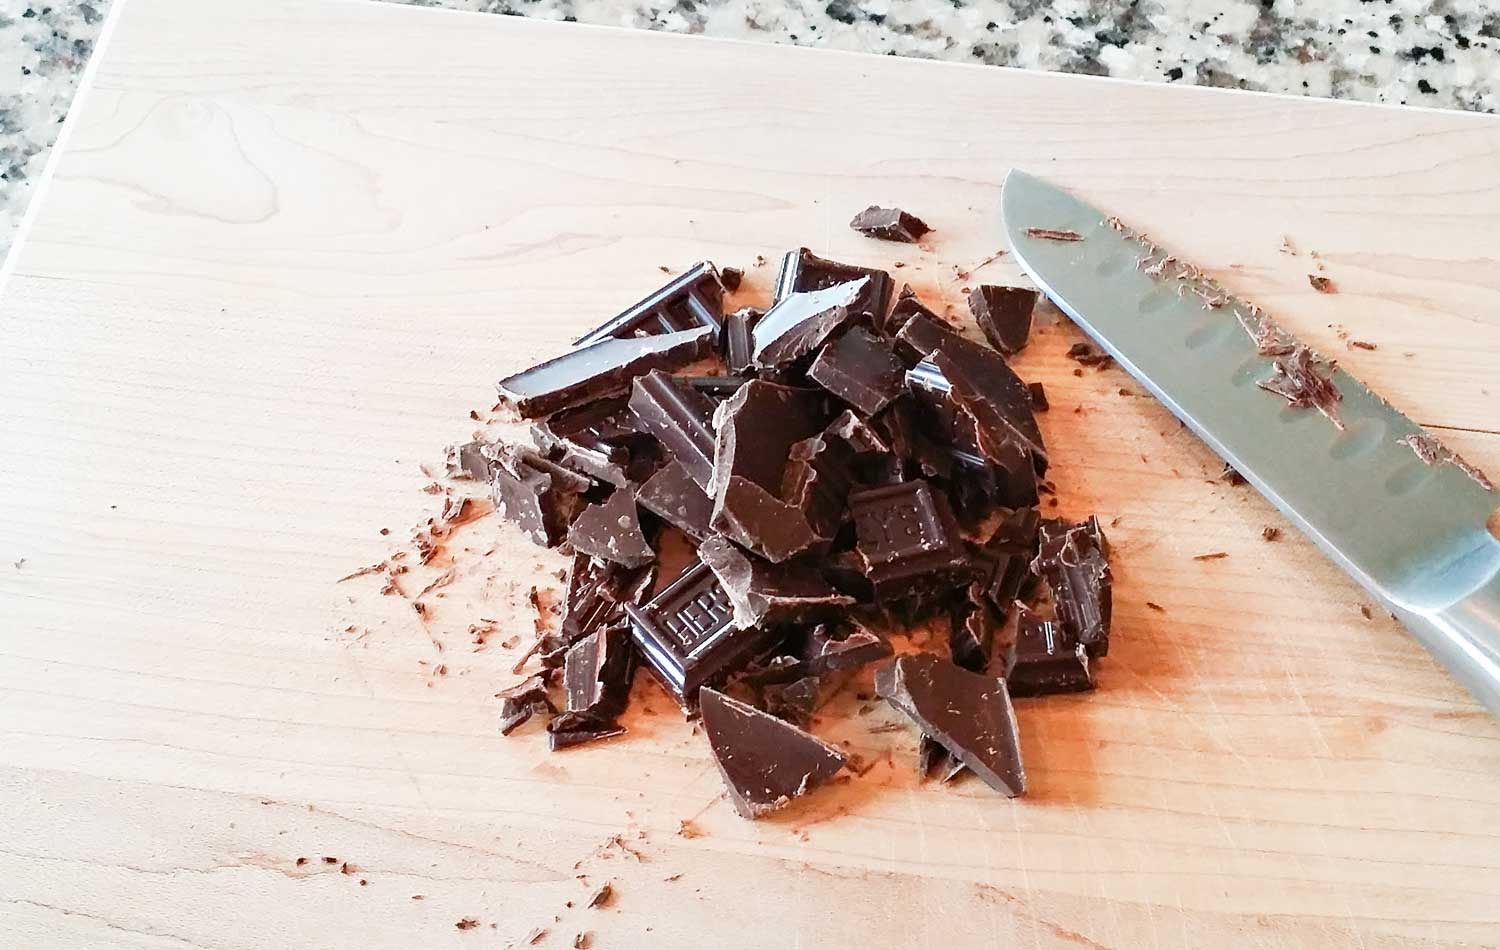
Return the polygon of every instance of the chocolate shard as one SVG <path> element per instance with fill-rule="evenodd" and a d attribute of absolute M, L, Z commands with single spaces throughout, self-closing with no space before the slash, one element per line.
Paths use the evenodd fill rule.
<path fill-rule="evenodd" d="M 780 299 L 752 328 L 752 364 L 758 370 L 776 370 L 789 366 L 816 349 L 837 331 L 860 317 L 860 312 L 854 308 L 868 283 L 868 277 L 818 290 L 794 293 Z"/>
<path fill-rule="evenodd" d="M 708 687 L 701 691 L 702 725 L 736 811 L 744 818 L 754 820 L 778 810 L 834 776 L 845 765 L 846 757 L 841 751 L 790 724 Z"/>
<path fill-rule="evenodd" d="M 809 631 L 796 651 L 809 675 L 819 675 L 855 669 L 891 656 L 894 650 L 887 640 L 856 621 L 847 620 L 839 623 L 818 624 Z"/>
<path fill-rule="evenodd" d="M 806 372 L 809 378 L 840 399 L 867 415 L 874 415 L 905 391 L 904 366 L 889 345 L 862 327 L 855 326 L 833 341 L 825 345 Z"/>
<path fill-rule="evenodd" d="M 711 422 L 715 403 L 695 388 L 661 371 L 653 371 L 635 379 L 629 401 L 630 410 L 643 430 L 654 436 L 669 456 L 677 461 L 700 488 L 706 488 L 713 473 L 715 438 Z"/>
<path fill-rule="evenodd" d="M 590 489 L 592 482 L 587 478 L 558 466 L 525 446 L 502 444 L 493 447 L 489 452 L 491 463 L 491 494 L 498 514 L 503 518 L 514 522 L 538 544 L 547 547 L 557 546 L 565 537 L 570 523 L 581 505 L 581 495 Z"/>
<path fill-rule="evenodd" d="M 915 316 L 920 316 L 927 320 L 940 324 L 942 319 L 933 311 L 921 302 L 911 284 L 904 283 L 886 319 L 875 324 L 885 336 L 896 336 L 908 320 Z"/>
<path fill-rule="evenodd" d="M 948 783 L 965 771 L 967 767 L 955 757 L 940 743 L 928 736 L 924 735 L 919 739 L 918 756 L 918 773 L 920 778 L 924 780 L 935 775 L 942 784 Z"/>
<path fill-rule="evenodd" d="M 541 649 L 544 667 L 558 667 L 563 665 L 568 648 L 602 627 L 616 624 L 624 620 L 623 602 L 640 603 L 655 579 L 655 564 L 644 568 L 630 569 L 581 553 L 575 553 L 564 601 L 564 611 L 559 632 L 544 639 Z"/>
<path fill-rule="evenodd" d="M 1014 459 L 1018 451 L 1027 454 L 1039 475 L 1045 474 L 1046 454 L 1031 406 L 1030 392 L 1025 385 L 1005 364 L 999 354 L 975 347 L 956 356 L 948 349 L 938 349 L 931 354 L 931 362 L 950 383 L 949 399 L 971 420 L 978 453 L 995 464 L 1004 466 Z M 975 352 L 985 354 L 983 358 L 973 359 Z"/>
<path fill-rule="evenodd" d="M 633 459 L 633 453 L 650 442 L 650 437 L 639 431 L 625 399 L 617 397 L 593 402 L 552 415 L 545 420 L 533 423 L 531 430 L 532 438 L 540 450 L 563 467 L 616 486 L 623 486 L 629 482 L 628 470 Z"/>
<path fill-rule="evenodd" d="M 726 318 L 723 339 L 723 358 L 730 372 L 741 375 L 746 375 L 752 372 L 754 365 L 754 343 L 753 332 L 756 325 L 766 312 L 749 306 L 734 312 Z"/>
<path fill-rule="evenodd" d="M 701 541 L 711 534 L 709 523 L 712 513 L 712 501 L 699 485 L 689 476 L 680 462 L 672 461 L 657 471 L 636 491 L 636 500 L 639 505 L 680 530 L 695 540 Z"/>
<path fill-rule="evenodd" d="M 761 690 L 761 702 L 766 712 L 805 731 L 811 723 L 813 714 L 821 703 L 822 681 L 818 676 L 806 676 L 789 682 L 769 684 Z"/>
<path fill-rule="evenodd" d="M 1016 640 L 1006 675 L 1009 691 L 1013 697 L 1026 697 L 1091 690 L 1096 686 L 1087 649 L 1057 624 L 1042 618 L 1018 602 L 1014 608 L 1017 617 Z"/>
<path fill-rule="evenodd" d="M 872 205 L 854 216 L 849 225 L 851 229 L 867 236 L 883 240 L 905 243 L 914 243 L 931 230 L 923 221 L 899 208 L 883 208 Z"/>
<path fill-rule="evenodd" d="M 967 300 L 969 308 L 979 328 L 992 347 L 1007 355 L 1019 352 L 1028 342 L 1038 292 L 1029 288 L 982 285 L 970 292 Z"/>
<path fill-rule="evenodd" d="M 1017 722 L 1004 679 L 967 671 L 934 654 L 913 654 L 898 657 L 876 673 L 876 693 L 914 721 L 924 734 L 932 738 L 995 790 L 1013 798 L 1025 792 L 1025 774 L 1021 759 Z"/>
<path fill-rule="evenodd" d="M 970 561 L 957 525 L 944 497 L 934 491 L 926 481 L 920 479 L 856 492 L 850 496 L 849 503 L 858 539 L 857 546 L 878 599 L 887 600 L 902 596 L 919 587 L 932 587 L 937 582 L 967 573 Z"/>
<path fill-rule="evenodd" d="M 824 432 L 842 440 L 857 455 L 886 455 L 892 451 L 881 437 L 869 424 L 849 410 L 845 410 L 830 423 Z"/>
<path fill-rule="evenodd" d="M 1107 542 L 1096 517 L 1076 524 L 1044 522 L 1040 534 L 1040 547 L 1030 569 L 1045 581 L 1052 593 L 1058 619 L 1064 631 L 1074 640 L 1084 646 L 1091 657 L 1107 656 L 1112 610 L 1112 577 L 1107 559 Z"/>
<path fill-rule="evenodd" d="M 977 554 L 976 559 L 981 565 L 981 582 L 991 604 L 1000 614 L 1003 619 L 1013 602 L 1022 595 L 1027 584 L 1034 576 L 1029 569 L 1037 551 L 1040 518 L 1034 508 L 1019 508 L 1002 514 L 996 527 Z"/>
<path fill-rule="evenodd" d="M 994 647 L 995 633 L 1000 625 L 1000 619 L 989 603 L 983 585 L 970 585 L 967 596 L 956 602 L 950 611 L 949 645 L 953 662 L 962 668 L 976 672 L 983 672 L 988 668 Z"/>
<path fill-rule="evenodd" d="M 874 588 L 866 572 L 863 560 L 855 550 L 845 550 L 837 553 L 825 560 L 822 566 L 824 576 L 834 588 L 852 597 L 859 603 L 872 603 L 875 598 Z"/>
<path fill-rule="evenodd" d="M 472 441 L 450 447 L 451 460 L 447 473 L 450 477 L 465 477 L 488 483 L 491 479 L 494 463 L 490 453 L 493 449 L 492 444 L 481 441 Z"/>
<path fill-rule="evenodd" d="M 828 538 L 819 534 L 803 511 L 781 496 L 786 468 L 794 444 L 822 432 L 830 420 L 825 398 L 816 393 L 753 379 L 717 408 L 714 419 L 717 435 L 712 493 L 715 502 L 710 527 L 732 540 L 776 563 L 827 542 Z"/>
<path fill-rule="evenodd" d="M 890 306 L 892 282 L 888 273 L 880 269 L 859 267 L 818 257 L 804 247 L 789 252 L 783 257 L 776 281 L 775 298 L 778 302 L 793 294 L 823 289 L 864 278 L 869 281 L 857 300 L 849 306 L 861 319 L 874 325 L 880 321 Z"/>
<path fill-rule="evenodd" d="M 745 552 L 722 537 L 713 537 L 699 546 L 699 557 L 714 573 L 733 607 L 733 623 L 742 629 L 810 621 L 835 616 L 854 603 L 854 599 L 838 592 L 811 565 L 773 564 Z"/>
<path fill-rule="evenodd" d="M 575 519 L 568 533 L 568 539 L 576 551 L 628 567 L 642 567 L 655 560 L 655 554 L 641 526 L 638 509 L 633 493 L 625 489 L 617 489 L 603 502 L 587 506 Z"/>
<path fill-rule="evenodd" d="M 567 652 L 562 676 L 565 695 L 565 710 L 575 716 L 586 716 L 600 722 L 615 719 L 625 708 L 636 663 L 636 654 L 627 629 L 623 625 L 601 629 L 575 643 Z"/>
<path fill-rule="evenodd" d="M 616 737 L 625 733 L 625 728 L 613 722 L 599 722 L 586 717 L 576 717 L 564 712 L 549 722 L 548 737 L 549 751 L 556 751 L 599 740 Z M 570 728 L 561 728 L 565 724 Z"/>
<path fill-rule="evenodd" d="M 675 580 L 643 606 L 624 605 L 631 622 L 631 633 L 648 668 L 684 709 L 695 708 L 700 686 L 718 683 L 750 665 L 756 659 L 770 651 L 782 637 L 774 631 L 737 628 L 733 623 L 733 607 L 727 594 L 708 565 L 696 560 Z"/>
<path fill-rule="evenodd" d="M 1339 420 L 1338 405 L 1343 397 L 1332 377 L 1329 365 L 1317 359 L 1307 347 L 1298 344 L 1286 355 L 1274 360 L 1274 373 L 1270 378 L 1257 381 L 1258 387 L 1282 396 L 1292 408 L 1315 408 L 1324 414 L 1339 428 L 1344 428 Z"/>
<path fill-rule="evenodd" d="M 684 366 L 711 353 L 718 332 L 714 327 L 702 326 L 683 331 L 629 339 L 603 339 L 507 377 L 497 384 L 501 404 L 507 406 L 525 418 L 535 418 L 626 391 L 634 378 L 654 368 L 667 369 Z"/>
<path fill-rule="evenodd" d="M 1027 383 L 1027 387 L 1030 395 L 1033 408 L 1036 412 L 1046 412 L 1050 407 L 1043 384 L 1039 381 Z"/>
<path fill-rule="evenodd" d="M 551 675 L 550 671 L 530 676 L 496 694 L 502 701 L 501 714 L 501 734 L 508 736 L 535 715 L 551 716 L 557 712 L 548 696 L 547 688 Z"/>
<path fill-rule="evenodd" d="M 606 339 L 628 339 L 706 327 L 718 335 L 724 285 L 719 273 L 711 262 L 700 262 L 615 317 L 578 339 L 574 345 L 581 347 Z"/>

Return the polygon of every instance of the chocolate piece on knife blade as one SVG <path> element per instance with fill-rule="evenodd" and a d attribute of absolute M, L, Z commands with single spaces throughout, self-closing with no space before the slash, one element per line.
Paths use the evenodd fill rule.
<path fill-rule="evenodd" d="M 1256 386 L 1283 397 L 1292 408 L 1316 408 L 1339 428 L 1343 428 L 1339 418 L 1338 405 L 1343 397 L 1331 375 L 1331 368 L 1313 355 L 1307 347 L 1297 344 L 1288 355 L 1274 359 L 1274 373 L 1269 379 L 1257 380 Z"/>
<path fill-rule="evenodd" d="M 991 346 L 1002 353 L 1009 355 L 1019 352 L 1027 343 L 1031 330 L 1033 313 L 1039 292 L 1028 288 L 981 285 L 970 293 L 967 300 L 969 308 L 979 328 Z"/>
<path fill-rule="evenodd" d="M 547 547 L 557 546 L 566 536 L 568 527 L 582 503 L 581 496 L 593 486 L 589 479 L 556 465 L 525 446 L 499 444 L 486 451 L 491 460 L 491 494 L 498 514 L 503 518 L 514 522 L 538 544 Z"/>
<path fill-rule="evenodd" d="M 705 326 L 673 333 L 629 339 L 604 339 L 507 377 L 497 384 L 501 404 L 509 407 L 525 418 L 537 418 L 584 403 L 622 393 L 628 389 L 633 378 L 653 369 L 671 369 L 686 365 L 711 353 L 718 332 L 713 328 Z"/>
<path fill-rule="evenodd" d="M 914 316 L 920 316 L 935 323 L 942 323 L 941 318 L 934 312 L 920 301 L 910 284 L 903 285 L 889 313 L 883 321 L 877 321 L 875 325 L 885 336 L 892 337 L 898 334 L 908 320 Z"/>
<path fill-rule="evenodd" d="M 876 693 L 914 721 L 918 727 L 994 789 L 1012 798 L 1025 792 L 1025 775 L 1021 760 L 1017 722 L 1003 679 L 967 671 L 934 654 L 914 654 L 899 657 L 876 673 Z"/>
<path fill-rule="evenodd" d="M 931 586 L 937 579 L 963 575 L 969 569 L 969 558 L 957 525 L 945 499 L 921 479 L 857 492 L 850 496 L 849 503 L 858 538 L 857 547 L 878 597 L 883 600 L 895 599 L 921 586 Z"/>
<path fill-rule="evenodd" d="M 787 253 L 782 260 L 775 288 L 775 299 L 779 302 L 791 294 L 817 290 L 864 278 L 869 280 L 859 298 L 849 307 L 868 322 L 875 326 L 882 320 L 890 305 L 892 282 L 887 271 L 846 264 L 818 257 L 803 247 Z"/>
<path fill-rule="evenodd" d="M 706 488 L 713 471 L 715 438 L 711 422 L 715 404 L 695 388 L 661 371 L 652 371 L 634 380 L 629 407 L 642 429 L 655 437 L 670 458 L 675 459 L 700 488 Z"/>
<path fill-rule="evenodd" d="M 639 505 L 699 542 L 710 535 L 709 523 L 712 513 L 712 500 L 687 474 L 680 462 L 672 461 L 660 469 L 636 491 L 636 500 Z"/>
<path fill-rule="evenodd" d="M 1486 476 L 1484 472 L 1447 447 L 1436 437 L 1425 431 L 1419 431 L 1397 440 L 1398 444 L 1403 444 L 1410 448 L 1425 465 L 1452 464 L 1481 487 L 1488 491 L 1496 491 L 1494 483 Z"/>
<path fill-rule="evenodd" d="M 696 264 L 685 272 L 618 315 L 577 340 L 574 345 L 581 347 L 609 338 L 626 339 L 698 328 L 710 328 L 715 336 L 719 334 L 722 296 L 725 289 L 721 277 L 711 262 L 704 261 Z"/>
<path fill-rule="evenodd" d="M 794 293 L 781 298 L 752 328 L 752 364 L 756 370 L 778 370 L 788 367 L 819 347 L 836 332 L 860 318 L 861 314 L 854 306 L 864 292 L 869 278 L 860 279 L 818 290 Z"/>
<path fill-rule="evenodd" d="M 924 235 L 932 230 L 920 219 L 899 208 L 883 208 L 872 205 L 854 216 L 849 225 L 851 229 L 870 237 L 894 242 L 915 243 Z"/>
<path fill-rule="evenodd" d="M 634 495 L 627 489 L 616 489 L 605 502 L 587 506 L 575 519 L 568 533 L 568 539 L 576 551 L 628 567 L 641 567 L 655 560 L 655 553 L 644 533 L 639 518 L 639 512 Z"/>
<path fill-rule="evenodd" d="M 757 819 L 775 811 L 833 777 L 844 765 L 847 757 L 840 750 L 775 717 L 706 687 L 701 693 L 702 726 L 737 812 L 746 819 Z"/>
<path fill-rule="evenodd" d="M 743 628 L 773 626 L 779 624 L 806 622 L 836 616 L 854 603 L 853 599 L 838 592 L 825 581 L 815 567 L 810 565 L 773 564 L 743 551 L 722 537 L 713 537 L 699 546 L 699 557 L 714 573 L 731 604 L 735 626 Z"/>
<path fill-rule="evenodd" d="M 1043 619 L 1020 603 L 1013 606 L 1017 616 L 1016 641 L 1008 663 L 1007 682 L 1012 697 L 1026 697 L 1091 690 L 1096 686 L 1087 650 L 1059 625 Z"/>
<path fill-rule="evenodd" d="M 764 315 L 765 311 L 750 306 L 731 313 L 725 320 L 723 349 L 724 361 L 730 372 L 741 375 L 751 374 L 754 367 L 754 346 L 753 331 L 755 326 Z"/>
<path fill-rule="evenodd" d="M 714 477 L 714 508 L 711 524 L 714 530 L 776 563 L 828 541 L 827 537 L 818 534 L 802 511 L 781 497 L 786 466 L 793 444 L 822 432 L 830 420 L 826 397 L 814 392 L 753 379 L 716 409 L 714 421 L 717 431 Z"/>
<path fill-rule="evenodd" d="M 624 607 L 631 621 L 631 633 L 648 667 L 685 710 L 696 706 L 698 689 L 706 683 L 716 683 L 741 670 L 776 645 L 782 636 L 772 631 L 736 628 L 733 624 L 733 607 L 710 567 L 697 560 L 675 580 L 642 607 L 628 604 Z"/>
<path fill-rule="evenodd" d="M 833 341 L 824 346 L 807 371 L 807 376 L 834 395 L 866 415 L 874 415 L 904 392 L 904 366 L 896 356 L 891 346 L 862 327 L 855 326 Z"/>
<path fill-rule="evenodd" d="M 949 646 L 953 662 L 960 667 L 976 672 L 983 672 L 988 668 L 993 650 L 995 633 L 1000 624 L 1000 619 L 988 601 L 983 585 L 970 585 L 967 595 L 950 608 Z"/>
<path fill-rule="evenodd" d="M 508 736 L 535 715 L 550 716 L 557 712 L 548 696 L 547 689 L 552 673 L 549 671 L 532 675 L 495 695 L 502 700 L 500 729 L 503 736 Z"/>
<path fill-rule="evenodd" d="M 1091 517 L 1085 522 L 1060 526 L 1054 522 L 1042 522 L 1040 547 L 1030 569 L 1046 582 L 1053 595 L 1058 620 L 1069 636 L 1085 647 L 1091 657 L 1100 657 L 1108 654 L 1112 607 L 1112 577 L 1107 560 L 1107 542 L 1096 518 Z"/>

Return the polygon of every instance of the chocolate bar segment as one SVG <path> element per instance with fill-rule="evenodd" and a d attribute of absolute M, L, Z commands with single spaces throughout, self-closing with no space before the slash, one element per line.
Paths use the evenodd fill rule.
<path fill-rule="evenodd" d="M 655 553 L 644 533 L 639 518 L 639 512 L 633 493 L 625 489 L 617 489 L 603 502 L 587 506 L 576 518 L 568 533 L 568 539 L 576 551 L 628 567 L 642 567 L 654 561 Z"/>
<path fill-rule="evenodd" d="M 1025 783 L 1016 718 L 1004 680 L 984 674 L 969 672 L 933 654 L 902 655 L 876 673 L 876 693 L 914 721 L 921 730 L 998 792 L 1013 798 L 1025 792 Z"/>
<path fill-rule="evenodd" d="M 860 279 L 822 289 L 790 294 L 781 298 L 752 328 L 752 365 L 757 370 L 777 370 L 789 366 L 815 350 L 837 331 L 861 317 L 854 304 L 861 298 L 869 278 Z"/>
<path fill-rule="evenodd" d="M 690 478 L 680 462 L 672 461 L 657 471 L 636 491 L 636 500 L 639 505 L 696 540 L 701 541 L 709 536 L 713 502 L 698 484 Z"/>
<path fill-rule="evenodd" d="M 914 243 L 931 230 L 922 220 L 899 208 L 883 208 L 872 205 L 854 216 L 849 225 L 852 229 L 867 236 L 883 240 L 905 243 Z"/>
<path fill-rule="evenodd" d="M 703 728 L 735 808 L 741 816 L 754 821 L 786 806 L 791 800 L 826 782 L 845 766 L 845 753 L 792 725 L 710 688 L 701 691 L 701 711 Z"/>
<path fill-rule="evenodd" d="M 763 627 L 779 624 L 811 621 L 835 616 L 854 603 L 854 599 L 838 592 L 824 580 L 815 567 L 808 565 L 773 564 L 743 551 L 722 537 L 714 537 L 703 543 L 698 552 L 700 559 L 713 571 L 732 606 L 734 624 L 740 628 Z"/>
<path fill-rule="evenodd" d="M 1058 619 L 1065 632 L 1074 640 L 1083 645 L 1091 657 L 1100 657 L 1108 654 L 1112 607 L 1112 577 L 1107 558 L 1107 541 L 1096 518 L 1091 517 L 1085 521 L 1071 525 L 1053 521 L 1043 522 L 1040 532 L 1040 547 L 1030 569 L 1045 581 L 1052 593 Z"/>
<path fill-rule="evenodd" d="M 624 608 L 631 621 L 631 633 L 648 667 L 685 710 L 696 706 L 698 689 L 706 683 L 716 683 L 747 666 L 752 661 L 770 650 L 781 639 L 777 633 L 756 629 L 741 629 L 733 625 L 733 604 L 710 568 L 697 560 L 643 607 L 627 604 Z"/>
<path fill-rule="evenodd" d="M 1007 675 L 1007 683 L 1012 696 L 1024 697 L 1091 690 L 1096 686 L 1087 650 L 1056 623 L 1042 618 L 1018 602 L 1014 608 L 1017 618 L 1016 640 Z"/>
<path fill-rule="evenodd" d="M 874 415 L 904 392 L 904 366 L 889 345 L 862 327 L 854 326 L 838 338 L 824 346 L 807 371 L 807 376 L 834 395 L 866 415 Z"/>
<path fill-rule="evenodd" d="M 969 308 L 979 328 L 992 347 L 1007 355 L 1019 352 L 1027 343 L 1031 329 L 1034 309 L 1038 298 L 1038 292 L 1029 288 L 982 285 L 970 292 L 967 300 Z"/>
<path fill-rule="evenodd" d="M 713 473 L 715 438 L 711 422 L 715 404 L 695 388 L 661 371 L 652 371 L 635 379 L 629 402 L 630 410 L 642 428 L 656 438 L 668 455 L 677 461 L 700 488 L 706 488 Z"/>
<path fill-rule="evenodd" d="M 710 328 L 716 337 L 720 330 L 720 318 L 724 285 L 712 262 L 703 261 L 696 264 L 682 274 L 610 320 L 576 340 L 574 346 L 582 347 L 609 338 L 624 339 L 663 334 L 698 328 Z"/>
<path fill-rule="evenodd" d="M 919 479 L 857 492 L 850 496 L 849 503 L 858 539 L 857 547 L 878 597 L 883 600 L 898 597 L 920 586 L 930 586 L 935 579 L 951 575 L 961 575 L 968 570 L 968 556 L 956 522 L 943 496 L 935 492 L 926 481 Z"/>
<path fill-rule="evenodd" d="M 782 260 L 775 288 L 775 299 L 779 302 L 792 294 L 818 290 L 864 278 L 870 281 L 850 308 L 866 322 L 879 326 L 890 306 L 892 282 L 888 273 L 880 269 L 855 266 L 818 257 L 803 247 L 787 253 Z"/>
<path fill-rule="evenodd" d="M 680 367 L 708 355 L 714 348 L 717 332 L 715 328 L 703 326 L 683 331 L 645 337 L 622 339 L 606 338 L 505 378 L 497 386 L 501 402 L 525 418 L 537 418 L 590 401 L 626 392 L 634 378 L 654 368 L 667 369 Z"/>
<path fill-rule="evenodd" d="M 501 443 L 487 452 L 491 460 L 491 494 L 497 512 L 502 518 L 515 522 L 536 543 L 545 547 L 554 547 L 566 537 L 572 519 L 582 504 L 581 497 L 592 485 L 588 478 L 562 468 L 526 447 Z"/>

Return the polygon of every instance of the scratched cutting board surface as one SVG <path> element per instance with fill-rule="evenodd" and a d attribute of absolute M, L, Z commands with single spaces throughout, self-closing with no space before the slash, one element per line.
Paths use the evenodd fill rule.
<path fill-rule="evenodd" d="M 502 740 L 494 696 L 534 627 L 528 587 L 553 597 L 562 558 L 530 546 L 492 514 L 456 528 L 435 560 L 398 578 L 405 595 L 380 595 L 381 577 L 337 578 L 393 554 L 441 503 L 422 471 L 488 419 L 495 378 L 547 356 L 695 259 L 748 269 L 736 305 L 766 299 L 777 254 L 802 242 L 831 257 L 893 268 L 933 303 L 961 315 L 966 283 L 1019 279 L 1004 258 L 965 281 L 954 275 L 999 247 L 998 182 L 1015 165 L 1066 183 L 1255 299 L 1485 468 L 1500 463 L 1500 190 L 1500 120 L 745 45 L 344 2 L 129 0 L 68 138 L 0 307 L 0 944 L 31 948 L 462 947 L 536 945 L 616 947 L 1465 947 L 1500 943 L 1500 728 L 1300 537 L 1261 538 L 1280 518 L 1251 491 L 1216 481 L 1220 464 L 1118 370 L 1076 372 L 1062 353 L 1079 335 L 1050 315 L 1016 368 L 1046 384 L 1053 409 L 1042 417 L 1063 515 L 1102 514 L 1116 553 L 1115 643 L 1094 694 L 1019 703 L 1031 794 L 1009 802 L 974 781 L 924 788 L 914 778 L 916 735 L 851 683 L 815 728 L 858 756 L 866 773 L 761 824 L 735 817 L 702 740 L 642 676 L 624 739 L 553 756 L 534 727 Z M 924 250 L 866 241 L 844 223 L 870 201 L 900 203 L 937 228 Z M 1313 293 L 1308 273 L 1330 276 L 1340 293 Z M 583 905 L 608 880 L 615 897 L 599 909 Z"/>

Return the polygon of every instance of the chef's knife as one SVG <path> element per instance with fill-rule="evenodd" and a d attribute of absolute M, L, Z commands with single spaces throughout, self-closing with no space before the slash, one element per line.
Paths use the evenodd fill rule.
<path fill-rule="evenodd" d="M 1261 310 L 1194 279 L 1196 271 L 1171 259 L 1127 227 L 1052 185 L 1014 170 L 1003 185 L 1005 231 L 1020 265 L 1058 307 L 1388 609 L 1490 710 L 1500 717 L 1500 543 L 1485 528 L 1500 499 L 1479 474 L 1446 457 L 1424 462 L 1405 439 L 1425 437 L 1419 427 L 1341 369 L 1330 374 L 1342 397 L 1336 411 L 1343 428 L 1314 408 L 1297 408 L 1257 385 L 1275 372 L 1253 336 L 1260 327 Z"/>

